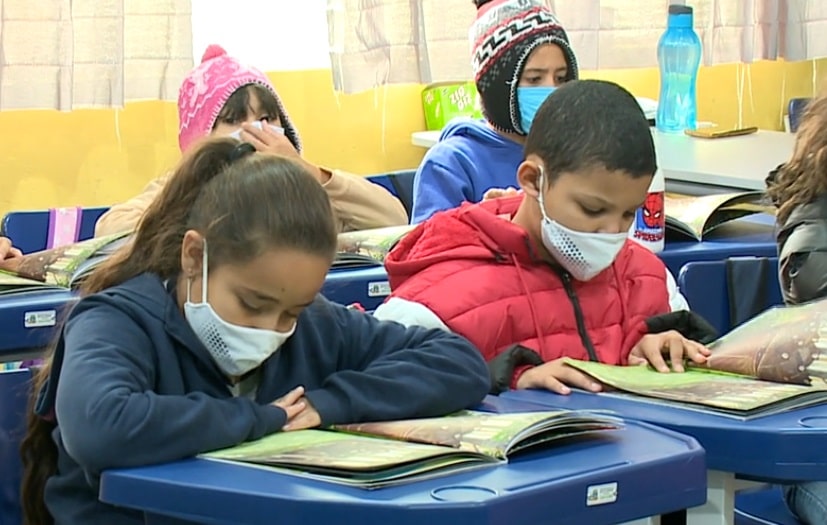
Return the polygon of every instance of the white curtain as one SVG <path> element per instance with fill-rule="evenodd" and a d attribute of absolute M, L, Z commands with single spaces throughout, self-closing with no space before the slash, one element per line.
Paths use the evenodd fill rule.
<path fill-rule="evenodd" d="M 658 40 L 665 28 L 669 3 L 684 3 L 694 7 L 695 27 L 703 43 L 705 65 L 782 58 L 793 61 L 827 56 L 827 38 L 816 36 L 827 31 L 827 1 L 817 0 L 546 0 L 547 5 L 557 14 L 568 34 L 581 68 L 585 70 L 657 66 L 656 49 Z M 412 82 L 426 83 L 471 78 L 468 28 L 475 18 L 476 10 L 471 0 L 328 0 L 328 19 L 331 61 L 335 87 L 345 93 L 360 91 L 382 84 Z"/>
<path fill-rule="evenodd" d="M 185 0 L 0 0 L 0 109 L 56 109 L 65 111 L 87 107 L 120 107 L 126 100 L 147 99 L 175 100 L 181 80 L 192 66 L 191 1 Z"/>

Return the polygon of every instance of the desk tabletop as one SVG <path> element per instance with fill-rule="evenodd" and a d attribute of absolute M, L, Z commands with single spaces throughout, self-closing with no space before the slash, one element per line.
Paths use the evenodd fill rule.
<path fill-rule="evenodd" d="M 531 525 L 547 522 L 552 514 L 559 525 L 618 523 L 701 504 L 706 500 L 706 477 L 703 451 L 694 439 L 637 422 L 609 435 L 571 442 L 517 456 L 509 464 L 370 491 L 328 483 L 266 469 L 195 459 L 165 465 L 104 472 L 99 497 L 105 502 L 146 512 L 151 523 L 165 523 L 157 516 L 173 516 L 199 523 L 269 524 L 277 514 L 281 525 L 337 524 L 345 514 L 352 523 L 406 525 L 472 523 Z M 611 494 L 616 488 L 616 501 L 589 505 L 587 495 L 601 489 Z"/>
<path fill-rule="evenodd" d="M 761 130 L 754 134 L 716 139 L 707 139 L 692 137 L 682 134 L 663 134 L 653 128 L 652 132 L 658 157 L 658 164 L 667 180 L 703 185 L 749 190 L 761 190 L 765 188 L 764 180 L 770 170 L 789 159 L 794 148 L 795 134 Z M 412 133 L 412 145 L 429 148 L 438 141 L 440 131 L 425 131 Z"/>
<path fill-rule="evenodd" d="M 827 480 L 827 456 L 824 452 L 825 434 L 827 430 L 827 404 L 754 419 L 748 421 L 650 401 L 638 398 L 578 392 L 565 396 L 539 390 L 521 390 L 503 393 L 500 397 L 505 401 L 525 403 L 522 410 L 536 410 L 540 407 L 578 410 L 585 409 L 599 409 L 615 411 L 623 417 L 643 421 L 692 436 L 706 449 L 708 468 L 757 479 L 780 481 Z M 518 409 L 519 405 L 511 405 L 510 409 Z"/>

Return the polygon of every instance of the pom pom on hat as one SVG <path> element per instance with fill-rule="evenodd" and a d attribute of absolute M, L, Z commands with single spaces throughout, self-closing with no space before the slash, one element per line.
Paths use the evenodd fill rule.
<path fill-rule="evenodd" d="M 219 45 L 215 44 L 210 44 L 207 48 L 202 56 L 201 63 L 203 63 L 214 58 L 227 55 L 226 50 Z"/>

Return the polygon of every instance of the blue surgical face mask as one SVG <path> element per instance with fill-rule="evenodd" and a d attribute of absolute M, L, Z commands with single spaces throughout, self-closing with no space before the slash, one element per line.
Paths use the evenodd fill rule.
<path fill-rule="evenodd" d="M 528 87 L 518 87 L 517 92 L 517 101 L 520 112 L 522 130 L 526 135 L 529 132 L 531 125 L 536 114 L 542 104 L 551 93 L 557 89 L 553 86 L 532 86 Z"/>

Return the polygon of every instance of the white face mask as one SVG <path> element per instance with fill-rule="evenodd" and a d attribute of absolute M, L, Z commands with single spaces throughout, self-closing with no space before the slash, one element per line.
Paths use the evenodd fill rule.
<path fill-rule="evenodd" d="M 284 129 L 281 127 L 267 124 L 269 128 L 277 133 L 284 135 L 285 133 Z M 229 136 L 238 140 L 241 140 L 241 135 L 242 129 L 239 128 L 235 131 L 229 134 Z M 263 128 L 263 123 L 260 121 L 250 122 L 252 126 L 260 130 Z"/>
<path fill-rule="evenodd" d="M 622 232 L 614 234 L 600 233 L 588 233 L 571 230 L 550 219 L 547 215 L 544 205 L 543 197 L 544 181 L 544 170 L 540 166 L 540 175 L 538 179 L 538 200 L 543 219 L 541 225 L 543 244 L 559 264 L 575 278 L 580 281 L 588 281 L 596 276 L 612 264 L 628 238 L 628 232 Z"/>
<path fill-rule="evenodd" d="M 245 327 L 232 324 L 221 319 L 208 302 L 207 290 L 208 274 L 208 264 L 207 245 L 205 239 L 203 251 L 202 303 L 191 303 L 191 278 L 187 282 L 187 295 L 184 307 L 185 317 L 196 335 L 209 352 L 221 370 L 229 376 L 241 376 L 256 368 L 279 349 L 295 331 L 295 325 L 287 332 Z"/>

